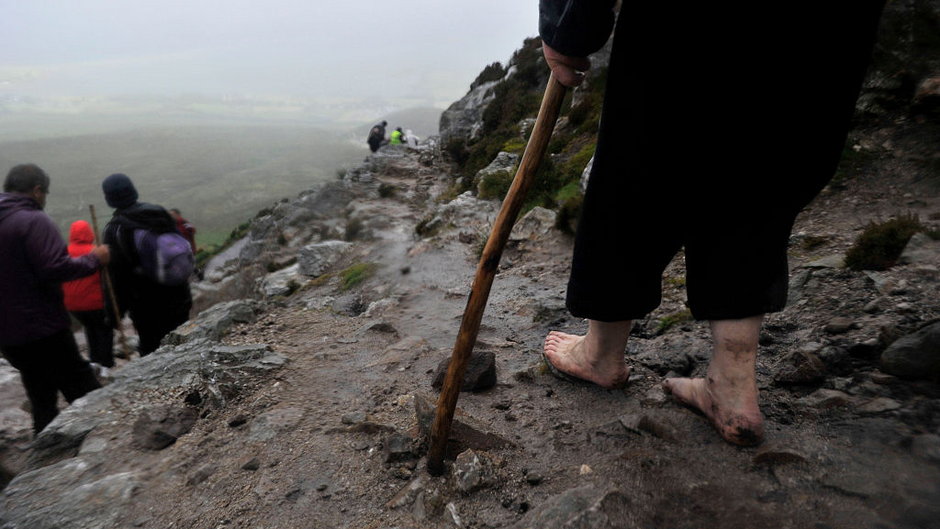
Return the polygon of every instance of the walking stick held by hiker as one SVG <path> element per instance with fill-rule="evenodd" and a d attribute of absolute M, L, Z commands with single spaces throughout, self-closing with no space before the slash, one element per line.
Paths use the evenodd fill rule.
<path fill-rule="evenodd" d="M 116 296 L 113 287 L 110 274 L 107 265 L 101 271 L 113 310 L 115 321 L 118 331 L 121 349 L 126 358 L 130 359 L 130 352 L 121 322 L 121 318 Z M 95 244 L 99 245 L 99 234 L 96 213 L 94 205 L 89 205 L 91 217 Z"/>
<path fill-rule="evenodd" d="M 490 290 L 505 245 L 546 150 L 567 89 L 558 82 L 553 73 L 549 78 L 537 119 L 513 182 L 505 197 L 481 256 L 439 399 L 431 431 L 428 458 L 428 472 L 433 475 L 439 475 L 444 471 L 443 462 L 447 441 L 467 364 L 475 343 Z"/>

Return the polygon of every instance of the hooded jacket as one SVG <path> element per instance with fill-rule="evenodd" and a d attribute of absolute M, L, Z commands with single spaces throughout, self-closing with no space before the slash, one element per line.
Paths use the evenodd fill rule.
<path fill-rule="evenodd" d="M 67 310 L 73 312 L 77 312 L 101 310 L 105 307 L 100 274 L 92 274 L 83 278 L 63 283 L 64 302 Z M 88 222 L 83 220 L 79 220 L 72 223 L 70 230 L 68 252 L 71 257 L 81 257 L 91 252 L 94 247 L 94 233 Z"/>
<path fill-rule="evenodd" d="M 192 303 L 191 293 L 188 283 L 176 286 L 162 285 L 150 279 L 138 270 L 140 261 L 135 248 L 133 232 L 137 229 L 146 229 L 159 234 L 177 231 L 175 222 L 166 210 L 161 206 L 142 202 L 136 202 L 129 207 L 115 210 L 111 220 L 104 229 L 103 241 L 110 246 L 112 259 L 110 266 L 112 283 L 120 311 L 130 310 L 132 316 L 163 313 L 177 311 L 184 307 L 188 310 Z"/>
<path fill-rule="evenodd" d="M 539 32 L 542 40 L 555 50 L 565 55 L 579 57 L 584 57 L 600 49 L 607 41 L 614 25 L 615 16 L 614 11 L 615 0 L 540 0 Z"/>
<path fill-rule="evenodd" d="M 14 193 L 0 193 L 0 345 L 21 345 L 45 338 L 70 327 L 70 320 L 64 305 L 60 283 L 94 273 L 100 266 L 97 258 L 92 253 L 75 259 L 70 257 L 66 245 L 51 218 L 42 211 L 38 203 L 30 197 Z"/>

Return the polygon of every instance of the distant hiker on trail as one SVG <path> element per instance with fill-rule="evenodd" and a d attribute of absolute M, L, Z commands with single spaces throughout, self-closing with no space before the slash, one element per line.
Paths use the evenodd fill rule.
<path fill-rule="evenodd" d="M 764 314 L 784 309 L 788 284 L 787 243 L 796 215 L 827 183 L 836 169 L 874 41 L 883 0 L 843 0 L 806 7 L 749 3 L 744 25 L 733 4 L 685 3 L 679 11 L 671 3 L 641 2 L 625 3 L 617 20 L 596 152 L 577 232 L 566 303 L 573 316 L 590 319 L 586 337 L 551 331 L 544 344 L 544 359 L 555 372 L 609 388 L 623 387 L 631 374 L 623 356 L 633 320 L 644 318 L 660 304 L 662 272 L 679 250 L 684 247 L 689 308 L 697 320 L 709 320 L 715 348 L 705 378 L 668 378 L 663 384 L 678 400 L 702 411 L 726 441 L 745 446 L 761 442 L 764 430 L 755 371 L 759 336 Z M 540 0 L 540 28 L 545 58 L 559 82 L 571 87 L 581 83 L 590 64 L 586 57 L 603 46 L 614 24 L 613 0 Z M 677 148 L 675 123 L 683 123 L 683 137 L 691 139 Z M 690 94 L 688 80 L 701 80 Z"/>
<path fill-rule="evenodd" d="M 80 354 L 71 329 L 71 321 L 64 305 L 61 282 L 90 275 L 109 262 L 110 254 L 107 246 L 97 246 L 81 257 L 71 258 L 55 224 L 43 211 L 50 188 L 50 179 L 42 169 L 34 164 L 13 166 L 6 177 L 0 199 L 0 309 L 0 350 L 9 363 L 19 371 L 31 405 L 34 432 L 38 434 L 58 414 L 57 401 L 60 390 L 69 403 L 100 387 L 89 364 Z"/>
<path fill-rule="evenodd" d="M 163 207 L 138 201 L 138 193 L 130 178 L 118 172 L 106 178 L 102 185 L 107 204 L 115 209 L 112 219 L 105 227 L 103 239 L 113 250 L 113 259 L 110 269 L 119 308 L 123 312 L 127 310 L 139 336 L 139 355 L 145 356 L 157 349 L 163 337 L 188 319 L 192 303 L 188 277 L 192 272 L 192 252 L 188 244 L 177 231 L 175 221 Z M 172 234 L 171 239 L 177 240 L 173 250 L 178 256 L 189 260 L 189 270 L 183 269 L 171 280 L 165 280 L 152 269 L 154 253 L 163 250 L 158 239 L 167 234 Z M 158 261 L 168 261 L 165 256 Z"/>
<path fill-rule="evenodd" d="M 417 147 L 419 139 L 418 137 L 414 135 L 411 129 L 407 129 L 404 134 L 404 139 L 403 141 L 411 147 Z"/>
<path fill-rule="evenodd" d="M 106 311 L 104 292 L 102 286 L 101 274 L 96 273 L 82 278 L 62 283 L 65 307 L 83 326 L 88 345 L 90 360 L 101 376 L 105 377 L 109 375 L 108 369 L 114 367 L 113 344 L 114 329 Z M 91 225 L 87 221 L 79 220 L 72 223 L 70 230 L 68 253 L 73 258 L 81 257 L 93 251 L 94 235 Z"/>
<path fill-rule="evenodd" d="M 393 145 L 399 145 L 403 144 L 403 133 L 401 127 L 397 127 L 396 130 L 391 133 L 389 143 Z"/>
<path fill-rule="evenodd" d="M 182 217 L 180 210 L 175 208 L 173 208 L 168 211 L 176 224 L 177 231 L 190 243 L 193 254 L 197 253 L 197 248 L 195 240 L 196 227 L 186 219 Z"/>
<path fill-rule="evenodd" d="M 387 141 L 385 137 L 387 121 L 383 121 L 379 124 L 374 125 L 369 133 L 367 140 L 371 150 L 374 153 Z"/>

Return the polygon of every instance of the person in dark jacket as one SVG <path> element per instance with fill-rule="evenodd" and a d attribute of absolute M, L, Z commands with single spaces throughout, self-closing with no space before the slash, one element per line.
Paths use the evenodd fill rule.
<path fill-rule="evenodd" d="M 109 176 L 103 181 L 102 188 L 108 205 L 115 208 L 112 218 L 105 227 L 103 241 L 112 248 L 112 261 L 111 266 L 112 282 L 120 311 L 127 311 L 139 336 L 139 355 L 145 356 L 157 349 L 163 337 L 188 319 L 192 304 L 189 284 L 173 285 L 163 285 L 151 279 L 142 272 L 134 241 L 134 231 L 140 229 L 161 233 L 177 232 L 175 221 L 163 207 L 138 201 L 138 193 L 130 178 L 118 172 Z"/>
<path fill-rule="evenodd" d="M 83 326 L 88 345 L 90 360 L 101 368 L 101 375 L 107 377 L 109 368 L 114 367 L 113 344 L 114 329 L 106 311 L 104 292 L 100 274 L 92 274 L 86 277 L 66 282 L 62 285 L 65 307 Z M 83 220 L 76 220 L 70 227 L 68 254 L 75 259 L 89 253 L 94 249 L 94 233 L 89 223 Z"/>
<path fill-rule="evenodd" d="M 545 340 L 544 359 L 555 372 L 607 387 L 619 387 L 630 378 L 623 352 L 634 320 L 650 314 L 661 302 L 662 272 L 679 250 L 684 248 L 688 304 L 695 319 L 710 321 L 715 348 L 705 378 L 669 378 L 663 384 L 677 399 L 702 411 L 726 441 L 744 446 L 761 442 L 764 422 L 759 407 L 755 370 L 759 336 L 764 314 L 782 310 L 787 300 L 787 242 L 796 215 L 823 187 L 835 172 L 873 45 L 883 0 L 839 0 L 807 8 L 764 3 L 747 4 L 624 2 L 616 23 L 596 151 L 577 232 L 567 295 L 567 308 L 575 316 L 590 320 L 585 337 L 553 331 Z M 615 24 L 614 0 L 540 0 L 540 30 L 545 58 L 557 80 L 570 87 L 581 83 L 590 64 L 587 56 L 603 46 Z M 678 141 L 676 123 L 681 123 L 682 141 Z"/>
<path fill-rule="evenodd" d="M 386 133 L 387 120 L 373 126 L 368 135 L 367 140 L 371 150 L 374 154 L 382 145 L 387 144 Z"/>
<path fill-rule="evenodd" d="M 35 164 L 13 166 L 6 177 L 0 199 L 0 325 L 0 352 L 19 371 L 32 408 L 33 428 L 37 434 L 58 415 L 57 400 L 60 391 L 69 403 L 100 387 L 88 362 L 81 357 L 71 329 L 71 322 L 63 302 L 61 282 L 91 275 L 110 260 L 107 246 L 97 246 L 81 257 L 71 258 L 55 224 L 43 211 L 50 188 L 50 180 L 44 171 Z"/>

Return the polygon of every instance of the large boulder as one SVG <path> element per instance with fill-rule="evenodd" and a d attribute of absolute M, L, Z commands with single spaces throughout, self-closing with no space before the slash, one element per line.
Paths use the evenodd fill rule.
<path fill-rule="evenodd" d="M 881 357 L 881 366 L 883 371 L 900 377 L 911 378 L 940 379 L 940 321 L 936 321 L 915 332 L 903 337 L 890 344 Z"/>
<path fill-rule="evenodd" d="M 259 309 L 259 302 L 247 299 L 241 299 L 217 304 L 202 312 L 193 319 L 188 321 L 167 335 L 162 343 L 176 345 L 196 340 L 206 339 L 214 341 L 218 341 L 235 323 L 248 323 L 254 321 L 256 313 Z"/>
<path fill-rule="evenodd" d="M 502 79 L 482 83 L 472 88 L 464 97 L 450 105 L 441 115 L 439 126 L 441 142 L 444 146 L 454 139 L 477 139 L 482 129 L 482 116 L 486 108 L 495 96 L 494 88 Z"/>
<path fill-rule="evenodd" d="M 300 273 L 307 276 L 317 277 L 327 272 L 344 254 L 347 250 L 354 245 L 345 241 L 333 240 L 304 246 L 301 250 L 298 259 Z"/>

